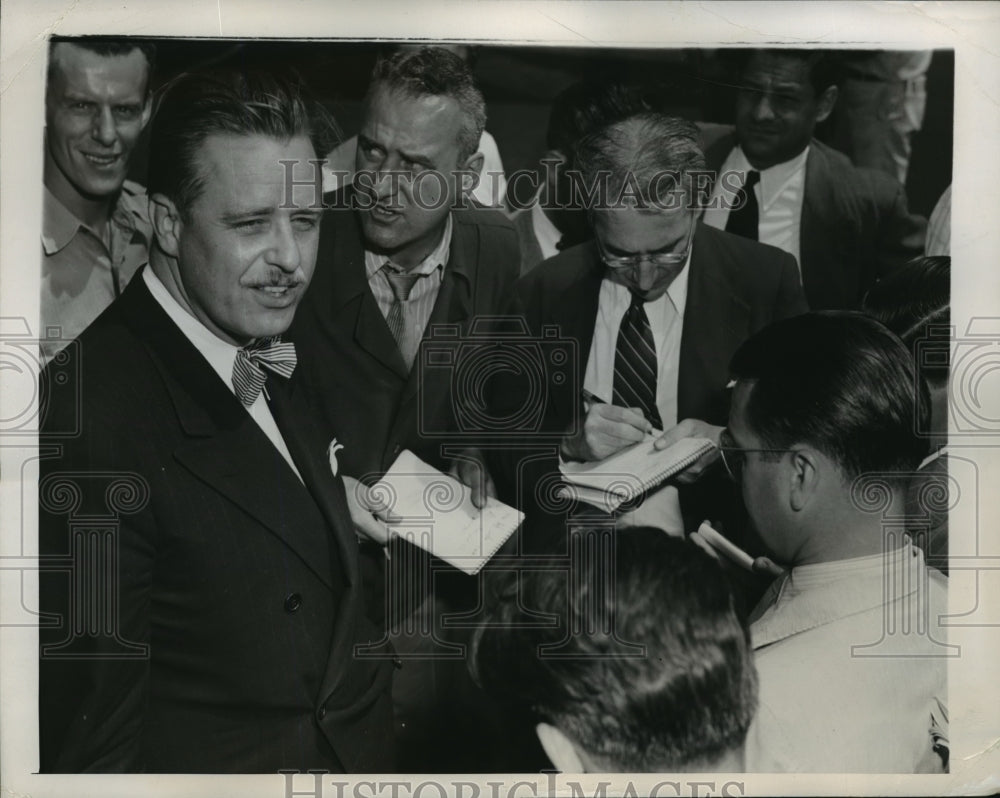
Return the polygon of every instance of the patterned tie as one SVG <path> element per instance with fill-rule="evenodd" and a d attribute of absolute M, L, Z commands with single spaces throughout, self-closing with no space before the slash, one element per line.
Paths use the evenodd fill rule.
<path fill-rule="evenodd" d="M 409 369 L 415 357 L 416 351 L 408 337 L 404 319 L 403 304 L 408 300 L 416 282 L 423 275 L 414 273 L 400 271 L 387 262 L 383 269 L 393 293 L 394 301 L 386 318 L 389 328 Z"/>
<path fill-rule="evenodd" d="M 267 379 L 264 368 L 286 378 L 291 377 L 297 362 L 294 343 L 282 343 L 280 336 L 261 338 L 238 350 L 233 369 L 232 382 L 237 396 L 245 407 L 251 407 L 260 394 Z"/>
<path fill-rule="evenodd" d="M 646 418 L 658 429 L 664 428 L 656 404 L 657 360 L 651 327 L 641 298 L 633 293 L 631 303 L 622 320 L 617 340 L 614 371 L 613 402 L 617 406 L 641 408 Z"/>
<path fill-rule="evenodd" d="M 760 179 L 760 172 L 753 170 L 748 172 L 744 186 L 737 192 L 736 201 L 739 207 L 730 210 L 725 230 L 752 240 L 758 240 L 759 206 L 753 189 Z"/>

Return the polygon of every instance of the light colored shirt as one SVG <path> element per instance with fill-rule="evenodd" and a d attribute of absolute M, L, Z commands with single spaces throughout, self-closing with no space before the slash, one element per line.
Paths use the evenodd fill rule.
<path fill-rule="evenodd" d="M 444 269 L 449 259 L 453 224 L 452 217 L 449 213 L 441 239 L 433 251 L 408 273 L 422 275 L 414 284 L 407 300 L 402 303 L 403 324 L 404 330 L 401 352 L 407 364 L 412 365 L 432 312 L 442 283 Z M 366 278 L 383 317 L 387 318 L 396 300 L 395 295 L 384 268 L 391 258 L 365 249 Z"/>
<path fill-rule="evenodd" d="M 82 222 L 53 195 L 47 187 L 43 187 L 42 266 L 40 315 L 42 331 L 42 359 L 47 362 L 70 341 L 74 339 L 118 296 L 141 265 L 147 261 L 152 234 L 145 189 L 136 183 L 126 180 L 109 219 L 108 229 L 109 245 L 101 235 Z"/>
<path fill-rule="evenodd" d="M 145 268 L 142 274 L 143 279 L 153 297 L 176 325 L 205 359 L 231 392 L 236 393 L 232 381 L 233 368 L 239 347 L 221 339 L 212 332 L 199 320 L 177 302 L 151 268 Z M 247 411 L 289 465 L 298 478 L 302 479 L 272 415 L 262 392 Z"/>
<path fill-rule="evenodd" d="M 947 706 L 946 657 L 954 655 L 939 619 L 947 613 L 947 578 L 925 565 L 922 552 L 907 540 L 901 547 L 884 554 L 796 567 L 775 581 L 751 615 L 751 635 L 759 678 L 760 706 L 746 741 L 747 772 L 928 772 L 940 768 L 941 762 L 932 749 L 931 727 Z"/>
<path fill-rule="evenodd" d="M 505 203 L 506 189 L 507 183 L 499 150 L 495 140 L 489 132 L 484 130 L 479 141 L 478 150 L 484 158 L 479 181 L 471 193 L 472 198 L 485 207 L 502 207 Z M 357 136 L 353 136 L 340 144 L 328 154 L 322 168 L 323 193 L 338 190 L 343 185 L 349 185 L 353 182 L 356 164 Z"/>
<path fill-rule="evenodd" d="M 690 267 L 690 252 L 688 261 L 663 296 L 644 305 L 653 338 L 657 361 L 656 405 L 666 430 L 677 423 L 677 396 L 681 341 Z M 623 318 L 633 299 L 629 289 L 605 277 L 601 284 L 594 333 L 585 373 L 584 388 L 592 394 L 610 403 L 613 399 L 614 369 L 619 329 Z M 619 525 L 652 525 L 677 536 L 684 533 L 677 488 L 668 484 L 647 494 L 639 506 L 619 517 Z"/>
<path fill-rule="evenodd" d="M 793 159 L 760 171 L 760 180 L 754 188 L 759 210 L 758 225 L 758 241 L 774 246 L 792 255 L 799 264 L 800 256 L 801 218 L 804 195 L 806 164 L 809 150 L 808 146 Z M 723 187 L 721 179 L 716 181 L 709 208 L 705 211 L 703 221 L 707 224 L 721 230 L 725 229 L 730 212 L 722 203 L 723 198 L 731 205 L 732 196 L 723 197 L 731 191 L 743 186 L 744 180 L 735 181 L 731 178 L 729 187 Z M 720 174 L 736 173 L 746 176 L 753 168 L 737 145 L 730 153 L 723 164 Z"/>

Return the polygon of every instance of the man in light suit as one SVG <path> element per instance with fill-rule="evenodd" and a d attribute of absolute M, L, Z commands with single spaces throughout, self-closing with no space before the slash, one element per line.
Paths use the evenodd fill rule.
<path fill-rule="evenodd" d="M 536 336 L 551 325 L 574 344 L 569 379 L 548 380 L 542 431 L 560 435 L 559 455 L 563 460 L 600 461 L 656 430 L 664 447 L 683 437 L 698 435 L 717 441 L 728 410 L 728 360 L 747 336 L 776 320 L 807 310 L 792 258 L 778 250 L 714 230 L 698 223 L 692 174 L 705 170 L 696 127 L 691 123 L 653 111 L 641 111 L 586 137 L 577 147 L 578 163 L 587 186 L 605 178 L 607 205 L 590 210 L 595 240 L 566 250 L 525 275 L 515 286 L 516 308 Z M 676 483 L 651 494 L 628 520 L 632 523 L 650 524 L 680 535 L 715 515 L 722 504 L 712 479 L 696 480 L 713 461 L 706 456 L 682 473 L 686 497 L 681 507 Z M 524 506 L 534 504 L 525 489 L 540 480 L 522 475 L 516 479 Z M 626 352 L 640 348 L 650 355 L 636 363 Z M 538 466 L 551 472 L 556 466 L 555 456 Z M 525 395 L 512 385 L 503 395 Z"/>
<path fill-rule="evenodd" d="M 776 246 L 794 256 L 800 265 L 801 279 L 810 309 L 857 308 L 866 290 L 885 274 L 923 252 L 926 220 L 909 212 L 903 187 L 881 171 L 854 167 L 847 157 L 813 138 L 815 127 L 829 116 L 837 100 L 836 72 L 830 54 L 812 50 L 768 50 L 752 52 L 741 71 L 734 135 L 721 136 L 705 146 L 707 167 L 719 176 L 703 221 L 708 225 Z M 746 182 L 752 182 L 752 191 L 746 192 Z"/>
<path fill-rule="evenodd" d="M 486 118 L 484 101 L 463 59 L 442 47 L 399 51 L 376 63 L 365 104 L 353 184 L 325 198 L 316 275 L 291 330 L 304 366 L 296 378 L 311 384 L 329 421 L 351 418 L 351 424 L 340 429 L 342 471 L 366 483 L 380 478 L 406 448 L 434 467 L 454 474 L 473 489 L 473 501 L 480 505 L 493 489 L 475 444 L 476 430 L 461 429 L 455 410 L 465 397 L 453 387 L 460 345 L 484 331 L 481 322 L 502 312 L 520 265 L 516 234 L 502 212 L 475 207 L 462 199 L 482 165 L 477 146 Z M 455 770 L 455 761 L 433 760 L 452 749 L 446 739 L 466 744 L 473 736 L 460 730 L 458 706 L 450 697 L 439 693 L 455 681 L 430 660 L 424 647 L 436 644 L 420 634 L 395 639 L 404 666 L 396 679 L 397 720 L 408 769 Z M 428 558 L 397 538 L 388 563 L 378 547 L 365 546 L 362 568 L 372 576 L 372 617 L 387 624 L 387 631 L 414 616 L 411 628 L 436 623 L 445 607 L 474 596 L 476 586 L 456 572 L 444 578 L 456 580 L 443 587 Z M 450 368 L 433 359 L 443 348 L 455 358 Z M 454 724 L 444 718 L 452 710 L 457 715 Z M 454 662 L 459 679 L 465 672 Z"/>
<path fill-rule="evenodd" d="M 68 394 L 51 366 L 45 384 L 52 387 L 42 439 L 58 443 L 59 454 L 43 462 L 40 483 L 40 554 L 48 567 L 41 580 L 40 723 L 41 770 L 48 772 L 275 772 L 280 769 L 368 772 L 392 768 L 390 651 L 381 658 L 360 658 L 358 653 L 381 636 L 364 611 L 356 532 L 386 536 L 339 477 L 327 445 L 335 431 L 320 422 L 303 392 L 289 385 L 295 348 L 280 342 L 314 269 L 319 229 L 319 175 L 309 184 L 320 131 L 296 85 L 267 74 L 221 72 L 183 77 L 161 101 L 152 135 L 149 186 L 155 241 L 149 264 L 82 336 L 68 365 L 79 381 Z M 298 183 L 287 192 L 286 168 Z"/>

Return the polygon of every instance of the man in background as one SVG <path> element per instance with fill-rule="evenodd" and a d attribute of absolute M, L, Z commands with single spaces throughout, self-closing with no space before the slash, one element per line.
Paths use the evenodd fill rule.
<path fill-rule="evenodd" d="M 41 316 L 45 362 L 90 324 L 122 291 L 139 267 L 146 262 L 152 233 L 144 188 L 126 179 L 134 147 L 151 114 L 150 79 L 155 57 L 154 45 L 119 39 L 112 41 L 89 39 L 55 40 L 51 43 L 46 94 L 46 123 L 44 153 L 44 193 L 42 247 Z"/>
<path fill-rule="evenodd" d="M 837 101 L 837 64 L 828 52 L 805 50 L 752 50 L 741 68 L 734 135 L 725 135 L 706 145 L 706 165 L 719 176 L 703 221 L 708 225 L 778 247 L 795 257 L 800 267 L 800 278 L 810 310 L 857 308 L 865 291 L 886 273 L 923 252 L 925 220 L 908 212 L 904 187 L 883 172 L 853 166 L 848 157 L 812 138 L 816 127 L 829 116 Z"/>

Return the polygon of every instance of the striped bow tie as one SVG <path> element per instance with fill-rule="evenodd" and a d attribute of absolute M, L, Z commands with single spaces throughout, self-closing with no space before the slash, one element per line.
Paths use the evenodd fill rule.
<path fill-rule="evenodd" d="M 294 343 L 282 343 L 280 336 L 261 338 L 238 350 L 233 369 L 232 382 L 237 396 L 245 407 L 250 407 L 260 395 L 267 378 L 264 368 L 288 379 L 294 371 L 297 361 Z"/>

